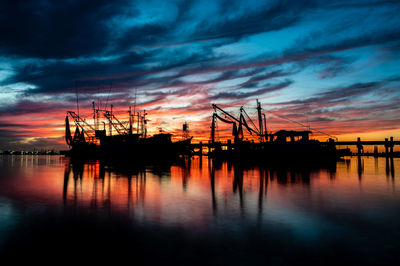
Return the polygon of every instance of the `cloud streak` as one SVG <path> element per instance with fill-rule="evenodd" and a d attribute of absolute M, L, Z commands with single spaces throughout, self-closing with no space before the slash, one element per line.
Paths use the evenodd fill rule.
<path fill-rule="evenodd" d="M 399 108 L 396 104 L 400 98 L 398 67 L 400 60 L 399 2 L 393 1 L 359 1 L 355 3 L 340 1 L 333 4 L 321 1 L 214 1 L 207 3 L 200 1 L 155 2 L 122 0 L 112 1 L 69 1 L 61 4 L 55 1 L 40 0 L 35 2 L 17 1 L 4 1 L 0 3 L 0 23 L 5 26 L 0 28 L 0 147 L 37 145 L 61 147 L 65 110 L 75 110 L 77 91 L 82 115 L 90 117 L 92 100 L 101 101 L 103 106 L 112 104 L 123 118 L 129 106 L 133 105 L 137 94 L 136 108 L 148 110 L 151 118 L 150 125 L 155 128 L 161 125 L 176 133 L 184 120 L 191 122 L 192 133 L 203 140 L 208 139 L 211 108 L 210 103 L 218 103 L 232 111 L 243 105 L 253 109 L 255 98 L 260 100 L 269 114 L 269 123 L 272 129 L 291 128 L 295 126 L 273 116 L 273 111 L 297 121 L 309 123 L 332 134 L 371 132 L 376 128 L 386 130 L 399 128 Z"/>

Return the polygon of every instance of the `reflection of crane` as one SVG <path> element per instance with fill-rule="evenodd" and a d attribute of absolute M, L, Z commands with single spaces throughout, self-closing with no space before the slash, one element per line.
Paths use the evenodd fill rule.
<path fill-rule="evenodd" d="M 212 117 L 211 134 L 211 142 L 214 143 L 215 141 L 215 137 L 216 123 L 217 119 L 218 119 L 225 123 L 231 124 L 233 125 L 232 134 L 234 137 L 234 142 L 236 143 L 243 140 L 243 125 L 250 135 L 259 135 L 263 140 L 262 133 L 262 129 L 261 130 L 257 128 L 242 106 L 240 109 L 240 114 L 238 119 L 215 104 L 212 105 L 214 112 Z M 224 118 L 217 114 L 217 110 L 221 112 L 226 116 Z M 245 115 L 251 123 L 252 127 L 249 126 L 245 118 Z M 262 127 L 262 121 L 260 126 Z"/>

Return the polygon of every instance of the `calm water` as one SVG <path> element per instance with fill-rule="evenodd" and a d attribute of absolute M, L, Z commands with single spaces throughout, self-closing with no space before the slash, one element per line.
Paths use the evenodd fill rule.
<path fill-rule="evenodd" d="M 0 255 L 18 260 L 26 254 L 41 261 L 54 256 L 76 262 L 78 252 L 80 258 L 97 261 L 126 259 L 145 264 L 205 265 L 263 265 L 310 264 L 321 265 L 350 263 L 368 265 L 399 264 L 400 232 L 400 159 L 388 160 L 384 158 L 352 158 L 318 167 L 265 167 L 214 162 L 196 157 L 169 164 L 135 166 L 135 164 L 113 165 L 97 161 L 75 164 L 62 156 L 4 156 L 0 157 Z"/>

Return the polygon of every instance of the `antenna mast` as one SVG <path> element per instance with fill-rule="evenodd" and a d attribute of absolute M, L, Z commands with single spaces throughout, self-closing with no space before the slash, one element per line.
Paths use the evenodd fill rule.
<path fill-rule="evenodd" d="M 263 120 L 261 110 L 261 105 L 259 101 L 258 100 L 257 98 L 256 102 L 257 100 L 257 111 L 258 113 L 259 127 L 260 141 L 263 141 L 264 140 L 263 135 L 264 131 L 263 124 Z"/>
<path fill-rule="evenodd" d="M 78 117 L 80 115 L 79 112 L 79 102 L 78 93 L 77 82 L 75 79 L 75 85 L 76 95 L 76 99 L 77 109 Z"/>
<path fill-rule="evenodd" d="M 132 116 L 131 105 L 129 105 L 129 133 L 131 136 L 132 132 Z"/>
<path fill-rule="evenodd" d="M 112 82 L 110 85 L 109 93 L 108 93 L 105 105 L 105 108 L 103 109 L 107 110 L 107 106 L 108 102 L 112 87 Z"/>
<path fill-rule="evenodd" d="M 134 109 L 133 113 L 135 114 L 136 109 L 136 105 L 137 93 L 137 88 L 135 88 L 135 96 L 134 105 Z"/>

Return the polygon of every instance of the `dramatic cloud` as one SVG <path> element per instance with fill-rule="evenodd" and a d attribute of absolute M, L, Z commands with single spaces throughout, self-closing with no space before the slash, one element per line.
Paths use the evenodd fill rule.
<path fill-rule="evenodd" d="M 63 121 L 66 110 L 75 110 L 78 101 L 81 115 L 90 121 L 92 101 L 106 108 L 113 104 L 116 114 L 125 122 L 129 106 L 135 106 L 136 110 L 146 109 L 149 114 L 149 127 L 155 130 L 160 127 L 178 135 L 182 122 L 188 121 L 196 140 L 208 140 L 211 103 L 217 103 L 234 113 L 243 105 L 253 114 L 256 99 L 260 100 L 267 114 L 269 130 L 302 127 L 291 120 L 336 135 L 365 132 L 375 136 L 373 132 L 400 129 L 399 103 L 400 23 L 400 4 L 396 1 L 287 1 L 268 0 L 262 1 L 196 1 L 127 0 L 107 1 L 62 1 L 39 0 L 35 1 L 1 1 L 0 6 L 0 123 L 0 148 L 58 148 L 67 147 L 63 143 Z M 222 137 L 230 134 L 221 132 Z"/>

